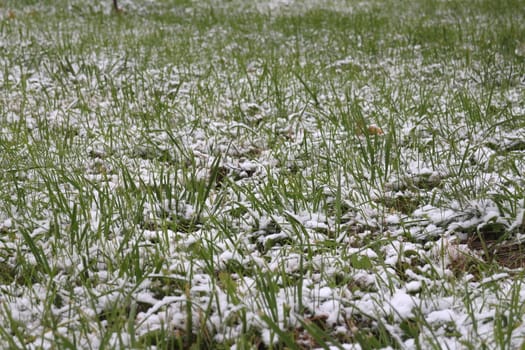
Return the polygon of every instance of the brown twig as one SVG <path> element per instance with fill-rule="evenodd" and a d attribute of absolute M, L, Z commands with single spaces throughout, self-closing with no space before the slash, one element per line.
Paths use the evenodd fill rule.
<path fill-rule="evenodd" d="M 120 12 L 120 10 L 118 6 L 117 0 L 113 0 L 113 5 L 115 12 L 118 12 L 116 13 Z"/>

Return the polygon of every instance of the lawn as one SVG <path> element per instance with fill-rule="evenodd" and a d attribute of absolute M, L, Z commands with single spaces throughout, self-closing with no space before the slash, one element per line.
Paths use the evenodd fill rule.
<path fill-rule="evenodd" d="M 0 349 L 525 349 L 525 4 L 519 0 L 368 0 L 120 0 L 122 12 L 114 13 L 111 0 L 3 0 L 0 13 Z"/>

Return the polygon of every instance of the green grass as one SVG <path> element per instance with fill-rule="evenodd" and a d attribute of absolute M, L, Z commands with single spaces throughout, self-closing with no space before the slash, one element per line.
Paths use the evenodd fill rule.
<path fill-rule="evenodd" d="M 522 348 L 525 340 L 523 277 L 520 240 L 525 233 L 524 209 L 525 103 L 524 11 L 521 1 L 352 1 L 348 0 L 291 2 L 251 1 L 122 1 L 123 14 L 111 13 L 111 1 L 26 1 L 6 1 L 0 10 L 0 254 L 0 348 L 41 348 L 274 349 L 347 348 L 352 344 L 361 349 L 398 348 Z M 370 125 L 381 129 L 381 133 L 369 132 Z"/>

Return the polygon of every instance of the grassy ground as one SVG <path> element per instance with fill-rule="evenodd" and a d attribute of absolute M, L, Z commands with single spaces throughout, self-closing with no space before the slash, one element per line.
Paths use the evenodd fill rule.
<path fill-rule="evenodd" d="M 352 1 L 348 0 L 266 1 L 216 0 L 122 1 L 123 14 L 111 13 L 111 1 L 6 0 L 0 9 L 0 347 L 38 349 L 116 348 L 353 349 L 523 349 L 525 345 L 524 245 L 525 229 L 525 9 L 521 1 Z"/>

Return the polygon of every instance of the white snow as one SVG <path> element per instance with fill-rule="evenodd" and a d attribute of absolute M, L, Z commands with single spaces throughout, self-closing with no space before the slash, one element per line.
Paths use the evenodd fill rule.
<path fill-rule="evenodd" d="M 308 317 L 325 324 L 327 332 L 351 343 L 356 333 L 375 334 L 379 324 L 400 347 L 461 349 L 467 341 L 474 347 L 497 348 L 495 329 L 505 322 L 509 348 L 523 348 L 525 325 L 522 319 L 525 290 L 515 270 L 496 274 L 474 265 L 486 257 L 473 251 L 463 238 L 497 223 L 518 242 L 524 241 L 523 156 L 524 128 L 516 121 L 525 114 L 523 78 L 513 58 L 496 52 L 491 73 L 479 59 L 477 43 L 463 43 L 473 62 L 467 65 L 461 57 L 443 60 L 430 57 L 428 43 L 408 44 L 406 36 L 383 32 L 375 42 L 372 33 L 348 31 L 348 48 L 332 47 L 324 30 L 286 34 L 275 28 L 283 16 L 298 16 L 321 8 L 320 15 L 355 14 L 366 18 L 383 13 L 374 0 L 351 3 L 341 0 L 192 1 L 169 10 L 194 16 L 223 10 L 233 16 L 258 11 L 264 13 L 264 26 L 218 48 L 230 33 L 221 21 L 190 35 L 192 62 L 164 62 L 162 50 L 129 54 L 125 42 L 110 50 L 102 46 L 82 56 L 49 57 L 62 40 L 75 46 L 84 39 L 80 29 L 94 15 L 110 14 L 110 0 L 86 4 L 73 0 L 67 9 L 79 15 L 74 24 L 64 23 L 54 29 L 71 31 L 71 37 L 48 38 L 49 33 L 31 32 L 31 40 L 21 37 L 28 30 L 21 20 L 9 19 L 8 9 L 0 10 L 3 23 L 0 79 L 3 83 L 0 118 L 2 198 L 0 209 L 0 322 L 3 333 L 13 335 L 16 348 L 54 348 L 55 335 L 76 341 L 79 348 L 128 348 L 140 337 L 157 329 L 206 331 L 218 342 L 234 343 L 245 330 L 261 336 L 256 341 L 268 345 L 280 341 L 263 316 L 268 316 L 281 330 L 294 333 Z M 142 27 L 167 5 L 160 2 L 127 0 L 121 5 L 139 14 L 136 28 L 119 27 L 129 39 L 182 31 L 176 22 Z M 287 71 L 288 57 L 297 46 L 301 49 L 296 62 L 306 76 L 313 67 L 320 91 L 310 91 Z M 356 135 L 341 117 L 355 113 L 386 131 L 383 136 Z M 465 93 L 476 106 L 487 98 L 487 84 L 495 84 L 490 106 L 478 106 L 487 120 L 479 123 L 456 100 Z M 435 23 L 454 29 L 458 21 L 441 1 L 432 19 L 421 18 L 423 25 Z M 246 51 L 266 40 L 275 43 L 274 62 L 268 62 L 264 52 L 254 58 Z M 127 326 L 115 334 L 107 314 L 114 309 L 122 311 Z M 15 15 L 28 16 L 34 11 L 52 16 L 56 5 L 34 4 Z M 401 329 L 419 318 L 418 339 Z M 481 32 L 495 23 L 489 18 L 475 18 Z M 366 52 L 370 44 L 377 44 L 377 54 L 372 57 Z M 343 349 L 362 349 L 361 344 L 342 344 Z M 216 183 L 209 182 L 217 164 L 219 173 Z M 515 54 L 522 57 L 522 43 L 516 43 Z M 420 12 L 413 9 L 400 15 L 411 17 Z M 0 349 L 14 346 L 0 338 Z M 236 63 L 233 52 L 248 59 Z M 283 99 L 278 107 L 271 94 Z M 387 155 L 394 161 L 386 170 Z M 153 110 L 158 101 L 164 110 Z"/>

